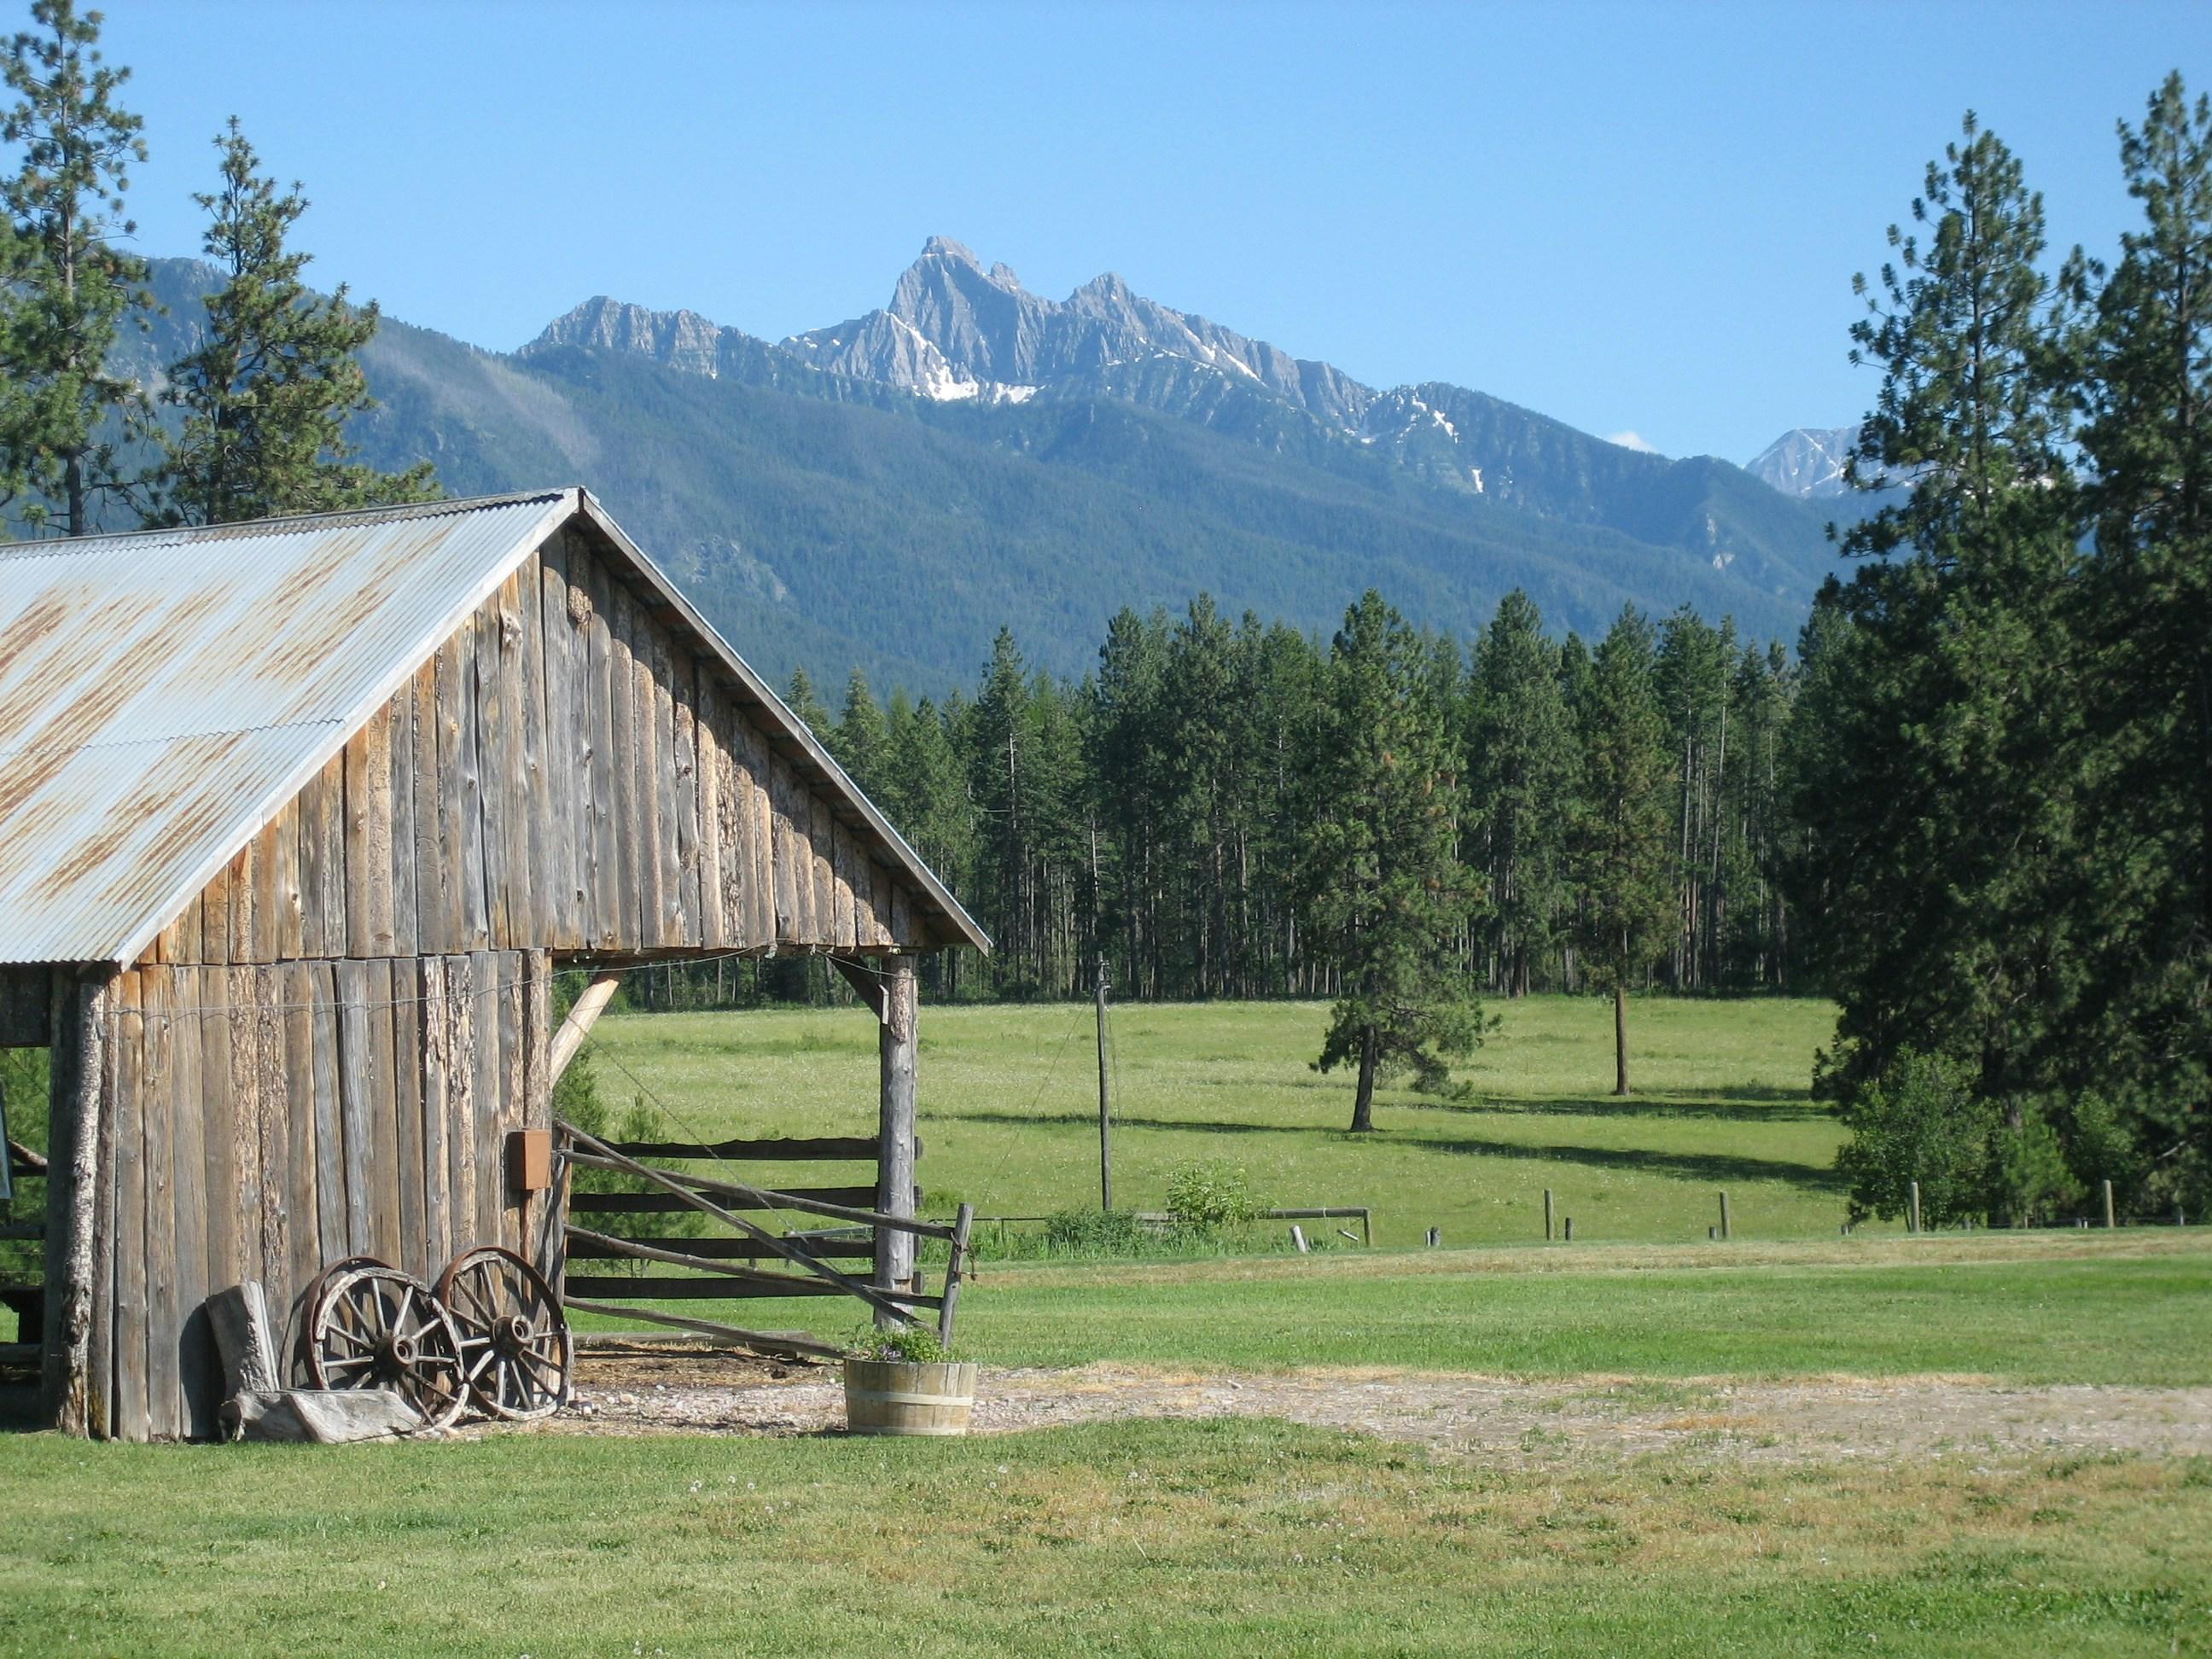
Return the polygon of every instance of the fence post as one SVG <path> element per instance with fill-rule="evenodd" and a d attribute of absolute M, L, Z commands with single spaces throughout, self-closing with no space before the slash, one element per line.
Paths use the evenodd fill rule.
<path fill-rule="evenodd" d="M 1564 1241 L 1572 1243 L 1574 1236 L 1574 1223 L 1571 1215 L 1564 1218 Z"/>
<path fill-rule="evenodd" d="M 2101 1194 L 2104 1227 L 2108 1230 L 2115 1228 L 2116 1224 L 2112 1183 L 2108 1178 L 2101 1182 Z"/>
<path fill-rule="evenodd" d="M 1544 1226 L 1544 1235 L 1546 1242 L 1553 1242 L 1554 1236 L 1554 1200 L 1553 1189 L 1546 1188 L 1543 1192 Z"/>
<path fill-rule="evenodd" d="M 1916 1181 L 1910 1183 L 1910 1199 L 1908 1218 L 1908 1231 L 1917 1235 L 1922 1230 L 1922 1218 L 1920 1188 L 1919 1183 Z"/>
<path fill-rule="evenodd" d="M 1733 1237 L 1729 1195 L 1724 1189 L 1719 1192 L 1720 1238 L 1723 1241 L 1729 1240 Z"/>

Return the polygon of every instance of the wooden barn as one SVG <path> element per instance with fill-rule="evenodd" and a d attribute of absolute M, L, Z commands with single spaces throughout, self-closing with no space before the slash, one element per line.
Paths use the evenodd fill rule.
<path fill-rule="evenodd" d="M 882 1067 L 872 1211 L 914 1214 L 915 953 L 989 944 L 975 922 L 792 713 L 580 488 L 395 509 L 0 547 L 0 1044 L 49 1047 L 52 1078 L 40 1364 L 45 1410 L 66 1430 L 131 1439 L 214 1434 L 218 1401 L 205 1304 L 216 1291 L 258 1279 L 282 1310 L 331 1262 L 371 1255 L 428 1279 L 464 1245 L 505 1244 L 557 1284 L 566 1262 L 567 1187 L 544 1156 L 552 1083 L 604 997 L 587 995 L 556 1029 L 552 973 L 671 960 L 808 951 L 836 957 L 880 1019 Z M 908 1283 L 914 1236 L 878 1224 L 871 1244 L 875 1285 Z"/>

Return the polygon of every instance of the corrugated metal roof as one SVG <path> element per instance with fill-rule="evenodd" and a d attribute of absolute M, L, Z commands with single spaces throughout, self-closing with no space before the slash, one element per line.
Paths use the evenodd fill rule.
<path fill-rule="evenodd" d="M 131 961 L 557 526 L 578 514 L 696 629 L 762 709 L 920 885 L 925 903 L 981 949 L 988 939 L 793 716 L 583 490 L 574 489 L 355 514 L 0 546 L 0 963 Z"/>

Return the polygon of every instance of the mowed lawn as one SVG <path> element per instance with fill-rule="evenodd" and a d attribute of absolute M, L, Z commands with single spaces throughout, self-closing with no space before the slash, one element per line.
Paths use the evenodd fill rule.
<path fill-rule="evenodd" d="M 1815 1000 L 1638 1001 L 1630 1012 L 1636 1096 L 1613 1100 L 1610 1005 L 1596 1000 L 1546 997 L 1494 1005 L 1503 1025 L 1461 1073 L 1469 1097 L 1443 1101 L 1395 1088 L 1382 1091 L 1374 1134 L 1350 1136 L 1351 1079 L 1312 1071 L 1328 1015 L 1324 1004 L 1137 1005 L 1115 1011 L 1115 1201 L 1121 1207 L 1160 1207 L 1170 1172 L 1194 1159 L 1239 1166 L 1264 1204 L 1279 1207 L 1370 1205 L 1378 1248 L 1415 1247 L 1434 1226 L 1447 1246 L 1540 1241 L 1545 1188 L 1584 1243 L 1702 1241 L 1727 1189 L 1739 1239 L 1835 1237 L 1846 1198 L 1832 1169 L 1842 1127 L 1808 1095 L 1814 1052 L 1832 1037 L 1832 1008 Z M 927 1210 L 940 1214 L 964 1199 L 985 1214 L 1041 1214 L 1098 1203 L 1096 1053 L 1089 1007 L 1055 1006 L 923 1008 L 919 1088 Z M 874 1024 L 860 1009 L 603 1018 L 593 1037 L 601 1091 L 613 1103 L 665 1102 L 670 1132 L 709 1137 L 867 1132 L 874 1122 L 877 1066 Z M 791 1173 L 792 1180 L 836 1177 L 826 1170 Z"/>

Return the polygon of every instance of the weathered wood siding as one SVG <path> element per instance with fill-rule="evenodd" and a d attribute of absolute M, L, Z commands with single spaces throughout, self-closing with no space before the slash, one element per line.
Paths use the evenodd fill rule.
<path fill-rule="evenodd" d="M 97 1208 L 107 1218 L 94 1302 L 94 1427 L 123 1438 L 215 1435 L 217 1383 L 204 1300 L 245 1278 L 263 1280 L 291 1364 L 301 1294 L 325 1263 L 364 1253 L 432 1279 L 457 1250 L 478 1243 L 504 1243 L 550 1271 L 558 1230 L 543 1196 L 526 1202 L 507 1183 L 504 1138 L 512 1128 L 550 1126 L 550 962 L 545 951 L 477 951 L 397 960 L 303 960 L 268 966 L 154 965 L 119 975 L 108 997 L 105 1121 L 114 1132 Z"/>
<path fill-rule="evenodd" d="M 146 963 L 242 965 L 341 958 L 390 959 L 523 948 L 624 957 L 682 950 L 796 948 L 875 951 L 935 948 L 927 918 L 826 795 L 810 788 L 707 663 L 571 529 L 560 532 L 527 562 L 157 939 Z"/>

